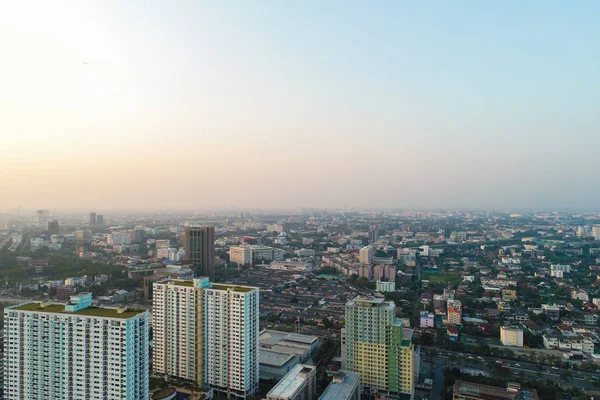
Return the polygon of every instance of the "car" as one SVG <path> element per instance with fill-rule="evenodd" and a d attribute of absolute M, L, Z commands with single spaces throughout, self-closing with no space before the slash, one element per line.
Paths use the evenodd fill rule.
<path fill-rule="evenodd" d="M 468 356 L 468 359 L 472 359 L 471 360 L 475 358 L 471 356 Z"/>
<path fill-rule="evenodd" d="M 550 367 L 555 370 L 556 370 L 560 369 L 554 366 Z"/>
<path fill-rule="evenodd" d="M 521 367 L 522 366 L 518 363 L 517 363 L 513 366 L 517 367 Z"/>
<path fill-rule="evenodd" d="M 502 364 L 502 360 L 496 360 L 495 363 L 500 364 Z"/>

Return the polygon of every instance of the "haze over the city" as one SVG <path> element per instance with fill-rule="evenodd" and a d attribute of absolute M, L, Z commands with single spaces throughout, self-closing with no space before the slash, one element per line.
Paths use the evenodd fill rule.
<path fill-rule="evenodd" d="M 598 209 L 600 158 L 600 112 L 599 2 L 443 2 L 412 4 L 397 2 L 241 2 L 232 3 L 168 2 L 22 2 L 5 3 L 0 14 L 0 185 L 0 210 L 23 208 L 94 209 L 171 209 L 213 207 L 408 207 Z"/>

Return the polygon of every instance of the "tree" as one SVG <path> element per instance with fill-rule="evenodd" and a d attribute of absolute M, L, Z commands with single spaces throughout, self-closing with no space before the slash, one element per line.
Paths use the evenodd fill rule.
<path fill-rule="evenodd" d="M 323 318 L 322 322 L 321 322 L 325 328 L 331 328 L 333 324 L 331 322 L 328 317 L 324 317 L 326 318 Z"/>
<path fill-rule="evenodd" d="M 433 337 L 430 333 L 426 332 L 425 332 L 421 334 L 421 344 L 425 346 L 432 346 L 434 343 Z"/>

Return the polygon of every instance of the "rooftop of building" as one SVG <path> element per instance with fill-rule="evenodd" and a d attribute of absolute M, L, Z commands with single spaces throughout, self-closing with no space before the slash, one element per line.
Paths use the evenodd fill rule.
<path fill-rule="evenodd" d="M 23 311 L 29 311 L 75 315 L 79 315 L 99 317 L 116 318 L 121 318 L 125 319 L 133 317 L 141 313 L 145 312 L 145 310 L 133 310 L 127 309 L 121 312 L 119 308 L 90 307 L 74 312 L 65 311 L 65 304 L 58 303 L 54 303 L 44 306 L 43 303 L 34 302 L 18 305 L 13 307 L 12 310 Z"/>
<path fill-rule="evenodd" d="M 360 386 L 360 376 L 356 373 L 344 371 L 340 371 L 335 374 L 332 381 L 325 390 L 319 400 L 332 400 L 349 398 L 353 390 L 356 390 L 356 386 Z"/>
<path fill-rule="evenodd" d="M 380 307 L 392 307 L 394 303 L 390 301 L 386 301 L 384 297 L 372 296 L 357 296 L 346 304 L 348 306 L 360 306 L 375 307 L 373 306 Z"/>
<path fill-rule="evenodd" d="M 263 344 L 275 345 L 283 341 L 296 342 L 302 344 L 311 345 L 319 340 L 319 336 L 305 335 L 299 334 L 280 331 L 274 330 L 266 329 L 261 331 L 259 335 L 260 343 Z"/>
<path fill-rule="evenodd" d="M 241 292 L 243 293 L 252 291 L 256 289 L 255 287 L 242 286 L 226 284 L 212 284 L 212 285 L 211 289 L 220 290 L 226 290 L 231 289 L 236 292 Z"/>
<path fill-rule="evenodd" d="M 291 369 L 277 384 L 268 394 L 269 396 L 289 397 L 293 396 L 301 387 L 304 383 L 306 379 L 304 375 L 305 374 L 309 373 L 317 367 L 298 364 Z"/>
<path fill-rule="evenodd" d="M 500 400 L 538 400 L 537 390 L 531 389 L 521 388 L 519 384 L 514 384 L 508 383 L 506 387 L 498 387 L 456 380 L 453 389 L 455 394 L 470 396 L 476 396 L 481 399 Z"/>
<path fill-rule="evenodd" d="M 188 287 L 192 287 L 194 286 L 194 282 L 191 280 L 170 280 L 169 279 L 168 284 L 172 285 Z"/>
<path fill-rule="evenodd" d="M 259 352 L 259 364 L 279 367 L 283 366 L 295 357 L 293 354 L 285 353 L 275 350 L 265 348 L 261 348 Z"/>

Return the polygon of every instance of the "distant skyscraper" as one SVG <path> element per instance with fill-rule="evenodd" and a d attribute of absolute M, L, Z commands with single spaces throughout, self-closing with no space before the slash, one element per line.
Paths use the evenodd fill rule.
<path fill-rule="evenodd" d="M 97 223 L 96 213 L 95 212 L 91 212 L 89 215 L 89 225 L 96 225 Z"/>
<path fill-rule="evenodd" d="M 185 231 L 185 260 L 194 266 L 196 274 L 196 276 L 204 276 L 209 277 L 212 281 L 214 278 L 214 227 L 188 227 Z"/>
<path fill-rule="evenodd" d="M 47 221 L 47 230 L 49 235 L 54 235 L 59 233 L 59 224 L 57 220 Z"/>
<path fill-rule="evenodd" d="M 154 283 L 152 288 L 153 304 L 152 318 L 153 334 L 153 366 L 154 372 L 195 382 L 200 386 L 208 386 L 216 390 L 240 399 L 245 399 L 257 393 L 259 378 L 259 292 L 257 288 L 243 286 L 212 284 L 207 277 L 190 280 L 171 280 Z"/>
<path fill-rule="evenodd" d="M 372 261 L 375 252 L 374 247 L 369 245 L 364 247 L 360 249 L 359 254 L 359 260 L 361 264 L 366 265 L 370 265 Z"/>
<path fill-rule="evenodd" d="M 130 243 L 134 244 L 138 244 L 142 242 L 143 238 L 143 230 L 139 229 L 133 229 L 129 230 L 130 239 Z"/>
<path fill-rule="evenodd" d="M 597 225 L 592 227 L 592 233 L 594 237 L 595 240 L 600 240 L 600 225 Z"/>
<path fill-rule="evenodd" d="M 382 265 L 376 265 L 373 269 L 373 279 L 376 281 L 383 281 L 383 279 L 385 275 L 385 267 Z"/>
<path fill-rule="evenodd" d="M 96 217 L 96 224 L 101 226 L 104 225 L 103 216 L 104 215 L 98 214 Z"/>
<path fill-rule="evenodd" d="M 49 210 L 45 209 L 43 210 L 37 210 L 36 213 L 36 219 L 38 223 L 42 224 L 46 222 L 49 216 Z"/>
<path fill-rule="evenodd" d="M 369 243 L 374 243 L 378 240 L 379 236 L 379 230 L 377 225 L 371 225 L 369 232 Z"/>
<path fill-rule="evenodd" d="M 346 304 L 346 326 L 342 333 L 342 369 L 355 372 L 361 375 L 361 382 L 365 389 L 365 393 L 378 398 L 401 398 L 405 396 L 412 398 L 419 365 L 419 349 L 412 344 L 413 330 L 405 326 L 406 321 L 396 319 L 396 307 L 394 301 L 387 301 L 382 297 L 376 297 L 358 296 Z"/>
<path fill-rule="evenodd" d="M 5 399 L 71 399 L 76 400 L 99 399 L 118 399 L 147 400 L 149 396 L 149 313 L 144 310 L 137 311 L 128 309 L 91 307 L 92 293 L 71 296 L 71 302 L 67 304 L 45 302 L 41 303 L 28 303 L 4 308 L 5 362 Z"/>

